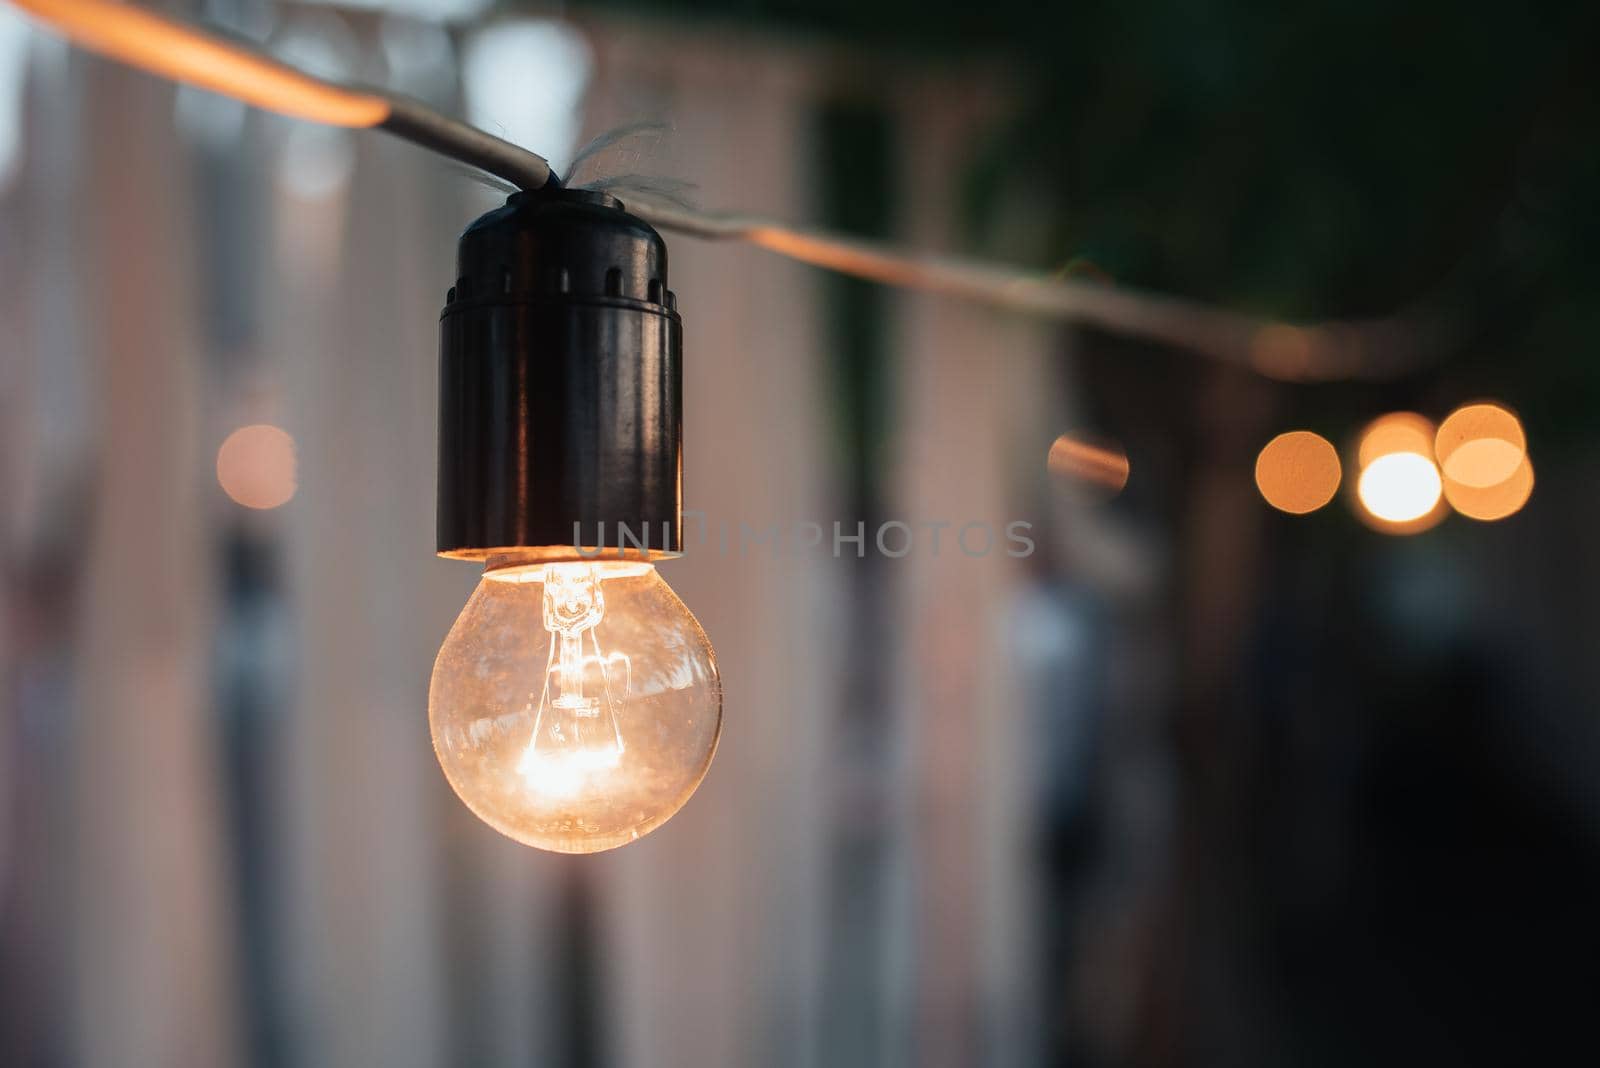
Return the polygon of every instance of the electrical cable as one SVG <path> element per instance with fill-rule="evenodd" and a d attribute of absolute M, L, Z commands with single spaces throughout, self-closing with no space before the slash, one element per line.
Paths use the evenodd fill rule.
<path fill-rule="evenodd" d="M 903 252 L 884 245 L 756 217 L 712 214 L 630 195 L 629 208 L 655 226 L 702 239 L 743 241 L 807 264 L 887 284 L 957 296 L 1011 310 L 1070 321 L 1183 349 L 1290 381 L 1393 378 L 1439 358 L 1461 339 L 1460 323 L 1412 313 L 1365 321 L 1337 321 L 1301 326 L 1262 320 L 1189 300 L 1093 282 L 1061 278 L 958 257 Z M 11 0 L 83 48 L 172 80 L 205 88 L 275 112 L 326 124 L 380 129 L 528 190 L 560 187 L 561 181 L 543 157 L 410 99 L 381 90 L 343 85 L 312 76 L 261 52 L 256 46 L 113 0 Z"/>
<path fill-rule="evenodd" d="M 1251 368 L 1270 377 L 1298 381 L 1392 377 L 1421 365 L 1456 342 L 1456 325 L 1417 314 L 1360 321 L 1338 321 L 1300 326 L 1265 321 L 1183 298 L 1137 291 L 1098 282 L 1066 279 L 949 255 L 898 251 L 877 243 L 793 226 L 758 217 L 708 214 L 629 196 L 629 209 L 655 226 L 704 239 L 740 240 L 807 264 L 893 286 L 952 295 L 1019 312 L 1062 319 L 1123 335 L 1161 343 Z"/>
<path fill-rule="evenodd" d="M 253 44 L 115 0 L 11 0 L 17 6 L 44 21 L 81 48 L 174 81 L 214 91 L 273 112 L 320 123 L 355 128 L 379 128 L 435 152 L 483 170 L 529 190 L 560 184 L 546 160 L 536 154 L 402 96 L 378 89 L 342 85 L 307 74 L 263 52 Z"/>

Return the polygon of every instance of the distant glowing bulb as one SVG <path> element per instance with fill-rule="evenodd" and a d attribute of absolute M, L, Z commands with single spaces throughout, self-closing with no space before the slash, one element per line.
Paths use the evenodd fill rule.
<path fill-rule="evenodd" d="M 1395 452 L 1375 458 L 1363 471 L 1359 479 L 1357 491 L 1363 507 L 1376 518 L 1391 523 L 1405 523 L 1425 517 L 1438 505 L 1443 489 L 1439 471 L 1432 461 L 1420 454 L 1411 452 Z"/>
<path fill-rule="evenodd" d="M 268 424 L 256 424 L 239 428 L 230 434 L 219 448 L 216 465 L 219 484 L 233 501 L 250 509 L 269 510 L 289 502 L 296 490 L 295 440 L 281 428 Z"/>
<path fill-rule="evenodd" d="M 1310 431 L 1291 431 L 1274 437 L 1258 454 L 1254 477 L 1259 491 L 1272 507 L 1290 514 L 1305 514 L 1316 511 L 1328 503 L 1336 494 L 1342 478 L 1341 467 L 1335 447 L 1324 438 Z"/>
<path fill-rule="evenodd" d="M 648 562 L 595 561 L 490 567 L 440 649 L 430 687 L 430 723 L 436 754 L 454 790 L 474 813 L 499 831 L 530 846 L 566 853 L 596 852 L 629 843 L 663 824 L 687 801 L 709 769 L 721 729 L 721 688 L 712 647 L 694 617 Z"/>
<path fill-rule="evenodd" d="M 1534 471 L 1530 460 L 1525 455 L 1511 477 L 1495 485 L 1486 487 L 1474 487 L 1452 479 L 1447 473 L 1444 480 L 1445 497 L 1453 509 L 1461 515 L 1482 522 L 1491 522 L 1504 519 L 1520 511 L 1527 502 L 1534 488 Z"/>
<path fill-rule="evenodd" d="M 1436 429 L 1432 421 L 1415 412 L 1399 411 L 1385 414 L 1373 420 L 1361 432 L 1357 453 L 1357 467 L 1363 469 L 1382 456 L 1398 453 L 1415 453 L 1429 459 L 1434 457 L 1434 441 Z"/>
<path fill-rule="evenodd" d="M 1095 489 L 1109 497 L 1121 492 L 1128 482 L 1130 471 L 1129 459 L 1124 448 L 1118 443 L 1075 432 L 1059 435 L 1048 450 L 1047 469 L 1065 484 Z"/>
<path fill-rule="evenodd" d="M 1466 405 L 1451 413 L 1438 428 L 1435 454 L 1439 461 L 1446 479 L 1468 489 L 1485 489 L 1500 485 L 1516 475 L 1527 453 L 1526 436 L 1520 420 L 1507 409 L 1492 403 Z"/>

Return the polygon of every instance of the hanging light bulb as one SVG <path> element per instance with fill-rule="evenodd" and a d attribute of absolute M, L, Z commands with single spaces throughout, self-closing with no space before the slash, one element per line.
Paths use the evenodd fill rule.
<path fill-rule="evenodd" d="M 685 803 L 708 771 L 720 730 L 720 688 L 713 650 L 696 620 L 650 564 L 594 561 L 491 567 L 441 647 L 430 690 L 430 722 L 437 756 L 456 793 L 484 822 L 528 845 L 564 852 L 590 852 L 629 843 L 663 823 Z"/>
<path fill-rule="evenodd" d="M 430 686 L 429 717 L 436 754 L 451 785 L 473 813 L 504 834 L 535 847 L 575 854 L 625 845 L 661 825 L 686 802 L 708 771 L 721 729 L 721 690 L 713 650 L 697 621 L 655 570 L 681 549 L 681 323 L 666 283 L 666 249 L 658 234 L 603 193 L 557 190 L 515 195 L 469 227 L 460 242 L 458 279 L 442 316 L 438 549 L 443 556 L 484 562 L 485 575 L 442 645 Z"/>

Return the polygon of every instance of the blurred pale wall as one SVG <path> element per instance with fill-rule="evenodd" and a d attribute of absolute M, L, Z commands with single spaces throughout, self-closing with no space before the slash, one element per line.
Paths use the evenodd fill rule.
<path fill-rule="evenodd" d="M 526 851 L 473 820 L 451 795 L 428 746 L 424 695 L 434 652 L 477 575 L 432 556 L 436 312 L 450 278 L 455 233 L 494 198 L 448 167 L 379 136 L 315 130 L 187 94 L 30 37 L 16 167 L 0 197 L 0 518 L 5 525 L 4 720 L 0 730 L 3 1045 L 8 1062 L 104 1065 L 559 1063 L 581 1053 L 633 1065 L 1028 1063 L 1036 1014 L 1026 863 L 1029 725 L 1002 637 L 1021 575 L 1016 560 L 918 552 L 892 563 L 884 649 L 890 746 L 854 751 L 841 668 L 851 570 L 822 556 L 698 547 L 663 571 L 715 640 L 726 686 L 725 734 L 713 772 L 693 802 L 660 832 L 618 853 L 574 861 Z M 818 275 L 755 250 L 673 240 L 672 277 L 686 317 L 687 505 L 732 528 L 841 517 L 831 433 L 826 314 Z M 806 220 L 813 213 L 812 117 L 849 64 L 812 48 L 663 26 L 587 23 L 584 135 L 645 117 L 673 124 L 662 148 L 611 164 L 690 180 L 702 205 Z M 888 502 L 897 518 L 1005 524 L 1017 457 L 1042 464 L 1052 401 L 1035 387 L 1051 340 L 1040 328 L 927 297 L 892 300 L 894 428 Z M 884 85 L 878 101 L 898 122 L 903 238 L 933 248 L 955 241 L 953 174 L 993 87 L 929 75 Z M 461 34 L 407 21 L 289 6 L 272 33 L 298 57 L 459 108 Z M 298 445 L 299 492 L 279 511 L 246 514 L 219 492 L 212 468 L 217 444 L 236 424 L 282 424 Z M 223 547 L 242 538 L 278 559 L 283 610 L 246 629 L 230 616 Z M 230 662 L 258 689 L 256 720 L 228 720 L 217 682 Z M 869 905 L 840 899 L 839 865 L 880 866 Z M 867 1032 L 836 1019 L 828 985 L 849 985 Z M 600 1049 L 574 1052 L 573 1030 L 596 1032 Z M 593 975 L 571 966 L 574 941 L 592 957 Z"/>

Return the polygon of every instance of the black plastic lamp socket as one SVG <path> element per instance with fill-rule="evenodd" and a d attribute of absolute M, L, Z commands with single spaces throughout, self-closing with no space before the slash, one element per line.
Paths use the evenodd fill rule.
<path fill-rule="evenodd" d="M 512 194 L 505 205 L 474 220 L 459 240 L 457 279 L 441 316 L 437 550 L 444 557 L 481 560 L 514 555 L 554 561 L 584 558 L 603 547 L 610 558 L 622 546 L 635 560 L 674 555 L 681 550 L 682 332 L 674 294 L 668 287 L 666 246 L 659 234 L 610 195 L 593 191 L 554 189 Z"/>

